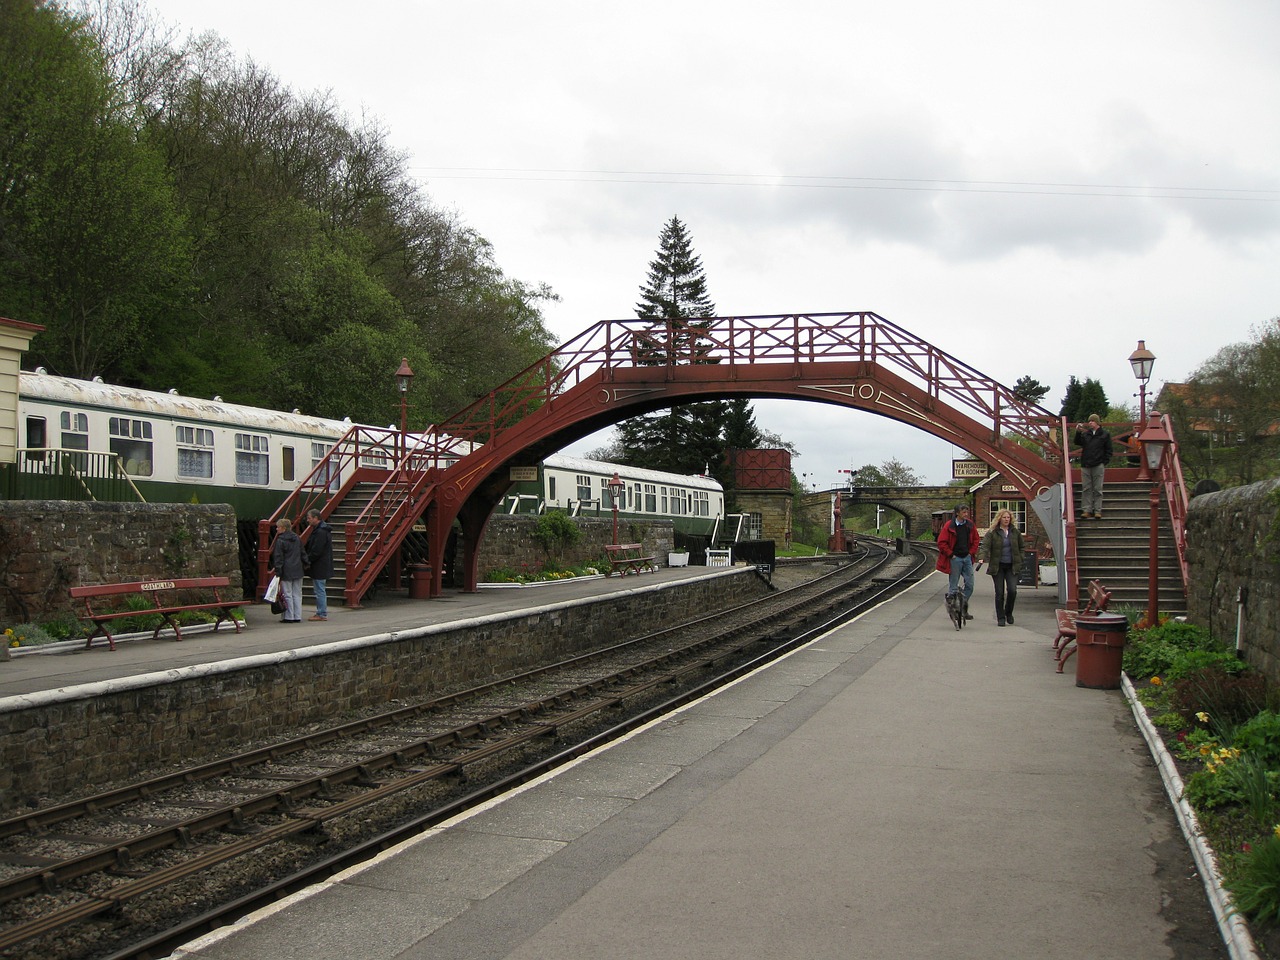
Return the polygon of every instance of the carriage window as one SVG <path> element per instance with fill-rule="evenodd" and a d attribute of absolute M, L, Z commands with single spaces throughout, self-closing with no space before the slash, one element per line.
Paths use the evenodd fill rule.
<path fill-rule="evenodd" d="M 547 502 L 553 504 L 557 502 L 556 495 L 556 477 L 552 475 L 547 476 Z"/>
<path fill-rule="evenodd" d="M 290 446 L 284 446 L 282 449 L 282 480 L 293 482 L 294 479 L 295 467 L 295 455 L 294 448 Z"/>
<path fill-rule="evenodd" d="M 691 513 L 696 516 L 710 517 L 710 506 L 709 495 L 707 491 L 694 491 Z"/>
<path fill-rule="evenodd" d="M 179 425 L 175 427 L 178 459 L 178 475 L 182 477 L 211 479 L 213 475 L 214 438 L 212 430 L 196 427 Z"/>
<path fill-rule="evenodd" d="M 119 417 L 111 417 L 109 421 L 110 451 L 118 455 L 127 473 L 134 476 L 152 476 L 152 424 L 148 421 Z"/>
<path fill-rule="evenodd" d="M 267 485 L 270 479 L 268 438 L 264 435 L 245 434 L 237 433 L 235 437 L 235 445 L 236 483 Z"/>
<path fill-rule="evenodd" d="M 340 485 L 340 465 L 338 457 L 331 457 L 326 461 L 326 457 L 332 448 L 330 444 L 311 442 L 311 449 L 312 468 L 315 473 L 315 484 L 325 487 L 331 492 L 336 491 Z M 323 469 L 319 469 L 323 460 L 324 464 Z"/>
<path fill-rule="evenodd" d="M 644 508 L 646 512 L 657 512 L 657 499 L 656 486 L 653 484 L 644 484 Z"/>
<path fill-rule="evenodd" d="M 661 507 L 661 513 L 665 514 L 669 513 L 668 498 L 668 488 L 664 486 L 660 487 Z"/>
<path fill-rule="evenodd" d="M 28 461 L 37 461 L 43 459 L 46 445 L 47 427 L 45 418 L 27 416 L 25 430 L 25 445 L 27 449 L 25 457 Z"/>
<path fill-rule="evenodd" d="M 81 450 L 89 450 L 88 421 L 87 414 L 62 411 L 60 415 L 61 439 L 62 449 Z"/>
<path fill-rule="evenodd" d="M 600 491 L 600 502 L 603 509 L 612 509 L 614 505 L 614 501 L 612 493 L 609 487 L 609 480 L 603 477 L 599 479 Z M 623 504 L 619 501 L 619 508 Z"/>
<path fill-rule="evenodd" d="M 579 501 L 589 501 L 593 499 L 592 494 L 591 477 L 586 475 L 576 475 L 576 496 Z"/>
<path fill-rule="evenodd" d="M 637 481 L 630 489 L 630 509 L 634 511 L 639 511 L 642 509 L 641 486 Z"/>

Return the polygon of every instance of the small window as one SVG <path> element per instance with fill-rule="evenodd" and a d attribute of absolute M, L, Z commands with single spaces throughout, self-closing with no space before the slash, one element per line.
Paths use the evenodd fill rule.
<path fill-rule="evenodd" d="M 311 455 L 312 469 L 315 474 L 315 483 L 326 488 L 332 493 L 340 487 L 340 462 L 338 456 L 328 457 L 332 444 L 312 441 L 311 446 Z M 320 468 L 323 461 L 324 467 Z"/>
<path fill-rule="evenodd" d="M 214 435 L 211 429 L 180 425 L 175 427 L 177 445 L 178 475 L 185 478 L 208 479 L 213 478 L 214 450 Z"/>
<path fill-rule="evenodd" d="M 244 484 L 266 485 L 270 482 L 268 436 L 262 435 L 236 433 L 235 438 L 235 448 L 236 482 Z"/>
<path fill-rule="evenodd" d="M 993 524 L 996 518 L 1003 510 L 1007 509 L 1013 514 L 1013 525 L 1021 532 L 1026 533 L 1027 513 L 1026 515 L 1027 505 L 1025 500 L 994 500 L 989 501 L 989 508 L 988 525 Z"/>
<path fill-rule="evenodd" d="M 556 477 L 553 475 L 548 475 L 547 480 L 547 501 L 549 504 L 553 504 L 557 502 L 556 493 Z"/>
<path fill-rule="evenodd" d="M 126 472 L 131 475 L 149 477 L 153 471 L 153 439 L 151 422 L 121 417 L 111 417 L 109 420 L 110 450 L 120 458 Z"/>
<path fill-rule="evenodd" d="M 27 449 L 25 456 L 28 461 L 39 461 L 44 459 L 44 453 L 47 443 L 47 423 L 44 418 L 28 416 L 25 423 L 25 445 Z"/>
<path fill-rule="evenodd" d="M 652 484 L 644 484 L 644 511 L 652 513 L 657 511 L 657 496 L 656 485 Z"/>
<path fill-rule="evenodd" d="M 660 489 L 661 513 L 665 515 L 670 512 L 668 500 L 668 488 L 662 485 Z"/>
<path fill-rule="evenodd" d="M 293 447 L 285 445 L 282 449 L 282 479 L 287 482 L 292 482 L 295 478 L 295 452 Z"/>

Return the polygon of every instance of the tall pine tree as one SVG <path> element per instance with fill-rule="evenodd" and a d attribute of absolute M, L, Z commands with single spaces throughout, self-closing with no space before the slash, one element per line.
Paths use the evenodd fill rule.
<path fill-rule="evenodd" d="M 727 489 L 733 480 L 724 462 L 726 421 L 729 413 L 728 401 L 711 401 L 692 404 L 682 404 L 658 413 L 637 417 L 617 425 L 624 463 L 686 474 L 701 473 L 708 469 Z M 685 225 L 675 215 L 663 227 L 656 256 L 652 261 L 635 310 L 639 318 L 670 323 L 671 335 L 667 348 L 688 359 L 677 362 L 698 362 L 696 351 L 698 320 L 715 316 L 715 307 L 709 297 L 704 272 Z M 657 349 L 651 362 L 666 363 L 667 352 Z"/>

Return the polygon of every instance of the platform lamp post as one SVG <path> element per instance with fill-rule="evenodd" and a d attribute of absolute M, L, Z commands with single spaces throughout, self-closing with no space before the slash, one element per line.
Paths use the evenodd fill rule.
<path fill-rule="evenodd" d="M 1144 340 L 1139 340 L 1137 348 L 1128 358 L 1135 376 L 1140 382 L 1139 396 L 1140 400 L 1139 424 L 1145 424 L 1147 419 L 1146 402 L 1146 395 L 1147 383 L 1151 376 L 1156 356 L 1146 348 Z"/>
<path fill-rule="evenodd" d="M 1174 439 L 1163 425 L 1162 418 L 1158 412 L 1152 410 L 1149 420 L 1140 437 L 1144 467 L 1148 470 L 1152 482 L 1149 497 L 1150 508 L 1149 561 L 1149 594 L 1147 616 L 1147 624 L 1153 626 L 1157 624 L 1159 613 L 1159 505 L 1161 470 Z"/>
<path fill-rule="evenodd" d="M 400 442 L 401 446 L 400 455 L 401 460 L 407 453 L 407 393 L 414 374 L 406 358 L 402 358 L 402 362 L 395 375 L 400 398 Z"/>
<path fill-rule="evenodd" d="M 624 489 L 624 483 L 620 478 L 616 471 L 608 483 L 608 488 L 611 495 L 613 520 L 612 543 L 615 547 L 619 543 L 618 534 L 618 508 L 619 500 Z"/>

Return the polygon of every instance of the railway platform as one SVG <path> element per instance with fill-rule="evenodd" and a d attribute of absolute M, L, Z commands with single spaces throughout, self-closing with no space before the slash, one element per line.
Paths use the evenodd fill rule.
<path fill-rule="evenodd" d="M 507 615 L 542 605 L 591 600 L 610 593 L 645 589 L 655 585 L 725 573 L 701 567 L 662 568 L 640 576 L 574 579 L 526 586 L 487 585 L 472 594 L 453 589 L 432 600 L 408 599 L 404 593 L 383 592 L 355 610 L 331 603 L 327 622 L 308 622 L 314 607 L 305 603 L 303 623 L 285 624 L 264 604 L 245 605 L 245 629 L 239 634 L 225 625 L 219 632 L 185 627 L 181 643 L 164 634 L 154 641 L 148 633 L 135 639 L 117 639 L 117 648 L 111 652 L 102 640 L 86 651 L 83 641 L 59 643 L 56 650 L 23 652 L 0 665 L 0 698 L 25 695 L 261 655 L 283 655 L 296 649 L 479 617 Z"/>
<path fill-rule="evenodd" d="M 252 956 L 317 960 L 536 960 L 540 958 L 895 958 L 1057 958 L 1198 960 L 1226 955 L 1157 773 L 1120 692 L 1085 689 L 1053 670 L 1054 594 L 1041 588 L 1020 590 L 1016 626 L 997 628 L 990 615 L 990 582 L 980 576 L 970 626 L 955 631 L 941 604 L 946 578 L 934 577 L 749 677 L 521 789 L 173 953 L 172 960 L 243 960 Z"/>

